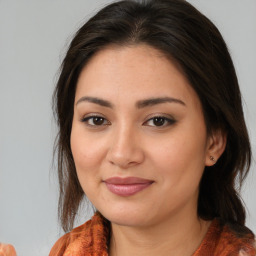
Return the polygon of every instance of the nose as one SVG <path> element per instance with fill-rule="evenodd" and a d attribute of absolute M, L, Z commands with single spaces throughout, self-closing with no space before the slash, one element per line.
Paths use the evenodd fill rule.
<path fill-rule="evenodd" d="M 139 138 L 139 134 L 127 128 L 123 128 L 125 129 L 120 129 L 116 132 L 113 132 L 112 140 L 111 140 L 109 149 L 107 155 L 107 159 L 111 164 L 119 167 L 122 169 L 126 169 L 130 167 L 135 166 L 143 162 L 144 160 L 144 154 L 142 144 Z"/>

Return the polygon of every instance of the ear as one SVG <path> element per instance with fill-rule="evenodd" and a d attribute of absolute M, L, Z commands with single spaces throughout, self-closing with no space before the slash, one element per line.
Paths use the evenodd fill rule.
<path fill-rule="evenodd" d="M 213 166 L 218 160 L 224 151 L 226 146 L 227 136 L 227 134 L 223 131 L 219 129 L 219 130 L 214 131 L 209 137 L 207 142 L 207 146 L 205 164 L 207 166 Z"/>

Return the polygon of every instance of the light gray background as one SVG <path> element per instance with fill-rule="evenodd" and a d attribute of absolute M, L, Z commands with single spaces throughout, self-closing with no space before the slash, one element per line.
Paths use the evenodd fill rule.
<path fill-rule="evenodd" d="M 57 181 L 56 176 L 51 168 L 53 142 L 55 134 L 55 129 L 51 109 L 51 97 L 56 79 L 57 70 L 64 55 L 67 45 L 76 29 L 96 11 L 110 1 L 76 0 L 77 1 L 61 0 L 0 0 L 0 241 L 14 244 L 19 256 L 40 256 L 47 255 L 52 245 L 60 235 L 60 229 L 57 224 Z M 222 33 L 230 49 L 237 71 L 245 103 L 244 108 L 253 148 L 254 158 L 256 154 L 256 61 L 256 0 L 189 0 L 217 25 Z M 255 164 L 253 164 L 250 175 L 243 189 L 243 196 L 249 212 L 247 224 L 255 233 L 256 229 L 256 186 Z"/>

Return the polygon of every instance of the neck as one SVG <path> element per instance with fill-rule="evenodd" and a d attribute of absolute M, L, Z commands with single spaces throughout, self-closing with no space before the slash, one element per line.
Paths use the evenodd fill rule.
<path fill-rule="evenodd" d="M 180 215 L 175 218 L 168 219 L 147 227 L 131 227 L 118 225 L 113 223 L 111 224 L 112 230 L 112 234 L 110 242 L 110 256 L 116 256 L 123 255 L 121 256 L 136 255 L 141 256 L 148 255 L 146 256 L 161 255 L 178 255 L 191 256 L 199 246 L 203 239 L 209 227 L 210 223 L 199 219 L 195 213 L 194 216 L 186 216 L 186 218 Z"/>

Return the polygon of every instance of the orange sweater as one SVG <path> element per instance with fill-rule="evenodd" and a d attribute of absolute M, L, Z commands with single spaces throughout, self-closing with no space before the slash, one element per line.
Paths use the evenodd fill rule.
<path fill-rule="evenodd" d="M 104 223 L 104 220 L 100 214 L 96 213 L 91 220 L 76 228 L 59 239 L 53 247 L 49 255 L 50 256 L 108 256 L 108 250 L 107 245 L 109 237 L 108 229 Z M 222 226 L 216 218 L 212 222 L 203 241 L 200 246 L 192 256 L 255 256 L 256 254 L 254 236 L 250 231 L 247 235 L 239 236 L 226 225 Z"/>

